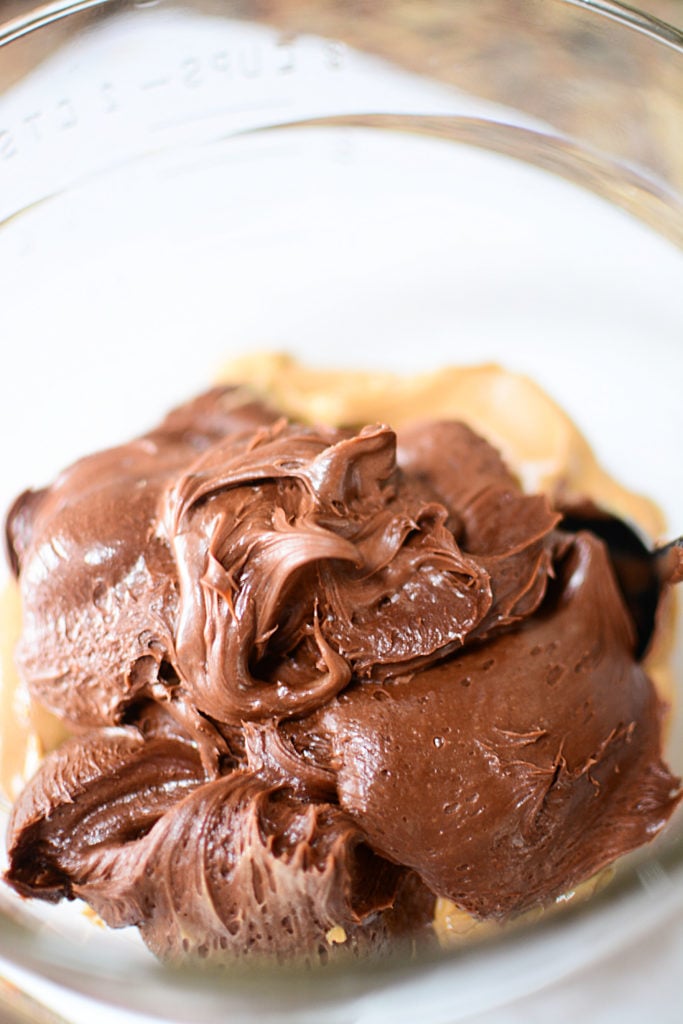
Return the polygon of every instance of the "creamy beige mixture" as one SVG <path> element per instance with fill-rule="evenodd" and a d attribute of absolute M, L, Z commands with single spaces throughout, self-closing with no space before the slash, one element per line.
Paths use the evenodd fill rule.
<path fill-rule="evenodd" d="M 588 443 L 564 412 L 534 381 L 493 364 L 446 368 L 430 373 L 406 377 L 388 373 L 312 369 L 283 354 L 271 353 L 238 358 L 226 364 L 219 375 L 222 381 L 244 381 L 252 390 L 294 419 L 337 426 L 383 422 L 399 428 L 408 423 L 424 419 L 461 419 L 500 450 L 504 460 L 514 469 L 527 493 L 544 492 L 565 497 L 590 495 L 595 502 L 619 517 L 638 525 L 650 538 L 659 539 L 665 529 L 662 514 L 653 502 L 625 489 L 600 468 Z"/>

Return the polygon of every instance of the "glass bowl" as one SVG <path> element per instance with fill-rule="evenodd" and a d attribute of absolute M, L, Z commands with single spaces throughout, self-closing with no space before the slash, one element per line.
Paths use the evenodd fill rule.
<path fill-rule="evenodd" d="M 209 385 L 230 355 L 280 349 L 322 366 L 356 367 L 412 373 L 449 364 L 497 362 L 532 376 L 569 411 L 611 473 L 661 504 L 673 535 L 682 529 L 683 478 L 678 471 L 678 438 L 683 435 L 683 300 L 683 37 L 676 29 L 621 4 L 570 0 L 405 0 L 399 3 L 275 0 L 62 1 L 31 8 L 17 4 L 0 29 L 0 278 L 3 283 L 1 404 L 4 440 L 0 500 L 4 508 L 21 489 L 46 482 L 74 458 L 147 429 L 172 405 Z M 133 1019 L 134 1012 L 185 1021 L 410 1021 L 451 1022 L 502 1007 L 598 964 L 610 965 L 673 927 L 680 942 L 683 917 L 683 826 L 680 813 L 657 843 L 623 861 L 612 884 L 588 902 L 478 945 L 412 961 L 320 971 L 196 973 L 163 969 L 129 935 L 100 932 L 76 907 L 42 912 L 3 893 L 0 946 L 6 990 L 30 1017 L 29 996 L 71 1021 Z M 681 702 L 672 713 L 668 758 L 676 771 L 683 770 Z M 653 987 L 667 999 L 666 978 Z"/>

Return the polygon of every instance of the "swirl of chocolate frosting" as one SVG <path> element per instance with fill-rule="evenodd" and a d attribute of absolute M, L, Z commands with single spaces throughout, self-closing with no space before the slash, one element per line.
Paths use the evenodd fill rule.
<path fill-rule="evenodd" d="M 147 709 L 136 727 L 106 728 L 68 742 L 46 759 L 40 773 L 41 787 L 32 787 L 16 809 L 12 827 L 20 838 L 13 851 L 13 884 L 18 891 L 51 900 L 82 895 L 110 926 L 137 925 L 149 946 L 161 957 L 177 960 L 190 953 L 203 957 L 219 955 L 228 948 L 237 956 L 261 953 L 281 959 L 296 956 L 319 957 L 325 950 L 325 935 L 332 927 L 342 927 L 357 953 L 387 941 L 390 930 L 378 913 L 394 906 L 404 870 L 373 855 L 356 823 L 336 805 L 301 800 L 287 790 L 269 785 L 256 774 L 242 768 L 208 781 L 194 746 L 158 708 Z"/>
<path fill-rule="evenodd" d="M 436 896 L 445 896 L 477 916 L 502 918 L 553 899 L 660 830 L 681 796 L 660 755 L 662 706 L 638 659 L 634 624 L 605 542 L 587 530 L 567 534 L 546 496 L 524 494 L 494 449 L 460 422 L 426 423 L 397 434 L 384 425 L 342 430 L 289 423 L 236 388 L 218 388 L 170 414 L 160 427 L 135 441 L 77 462 L 50 487 L 18 497 L 7 521 L 8 550 L 23 593 L 24 629 L 18 660 L 33 697 L 74 725 L 79 733 L 48 757 L 17 802 L 10 827 L 8 880 L 20 893 L 52 900 L 82 896 L 111 926 L 136 925 L 151 948 L 163 958 L 264 956 L 324 960 L 334 944 L 357 953 L 393 948 L 404 936 L 426 935 Z"/>
<path fill-rule="evenodd" d="M 545 539 L 557 520 L 544 498 L 530 498 L 499 489 L 477 495 L 472 518 L 478 521 L 495 511 L 498 527 L 490 531 L 491 569 L 464 554 L 447 522 L 448 511 L 429 488 L 396 467 L 396 434 L 386 427 L 366 428 L 354 435 L 289 426 L 283 421 L 258 432 L 224 439 L 199 457 L 164 496 L 162 527 L 178 566 L 180 597 L 175 643 L 176 664 L 181 679 L 191 681 L 192 699 L 200 711 L 226 723 L 309 713 L 346 687 L 352 677 L 390 677 L 428 664 L 461 645 L 470 634 L 482 634 L 533 607 L 542 595 L 549 555 Z"/>

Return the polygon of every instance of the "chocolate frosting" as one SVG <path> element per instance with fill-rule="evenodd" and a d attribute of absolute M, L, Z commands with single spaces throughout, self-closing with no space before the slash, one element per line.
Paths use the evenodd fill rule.
<path fill-rule="evenodd" d="M 49 900 L 82 896 L 112 926 L 136 924 L 153 951 L 166 958 L 263 956 L 324 960 L 333 949 L 378 953 L 427 931 L 437 894 L 476 915 L 501 918 L 553 899 L 659 831 L 681 795 L 660 757 L 661 704 L 636 655 L 636 626 L 606 544 L 573 509 L 570 534 L 545 496 L 524 494 L 494 449 L 462 423 L 416 424 L 399 437 L 386 425 L 336 431 L 290 423 L 235 388 L 217 388 L 171 414 L 158 429 L 126 445 L 80 460 L 47 489 L 20 495 L 7 518 L 8 551 L 23 594 L 24 631 L 17 658 L 33 697 L 67 720 L 77 734 L 45 761 L 16 804 L 10 827 L 8 881 L 21 893 Z"/>

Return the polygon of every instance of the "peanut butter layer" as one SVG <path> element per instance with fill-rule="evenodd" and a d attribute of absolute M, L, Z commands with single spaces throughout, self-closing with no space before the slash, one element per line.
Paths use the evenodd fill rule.
<path fill-rule="evenodd" d="M 27 780 L 36 770 L 46 752 L 55 748 L 65 739 L 68 733 L 60 719 L 50 713 L 30 697 L 26 687 L 20 682 L 14 660 L 14 653 L 21 634 L 21 610 L 18 586 L 15 580 L 10 580 L 0 592 L 0 799 L 11 801 L 17 797 Z"/>
<path fill-rule="evenodd" d="M 336 426 L 383 422 L 399 428 L 421 420 L 457 419 L 465 422 L 498 450 L 527 492 L 543 492 L 567 501 L 588 497 L 620 518 L 638 525 L 652 540 L 661 540 L 665 526 L 661 512 L 653 502 L 624 488 L 601 469 L 588 443 L 567 415 L 534 381 L 493 364 L 442 368 L 437 371 L 410 376 L 362 371 L 309 368 L 283 353 L 260 353 L 231 360 L 221 371 L 221 379 L 244 381 L 252 391 L 294 419 Z"/>

